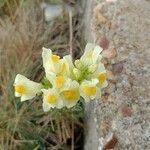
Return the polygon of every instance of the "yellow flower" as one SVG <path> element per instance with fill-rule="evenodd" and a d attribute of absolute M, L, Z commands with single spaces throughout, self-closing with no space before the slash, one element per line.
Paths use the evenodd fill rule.
<path fill-rule="evenodd" d="M 80 97 L 79 89 L 79 85 L 78 82 L 70 80 L 68 80 L 61 91 L 60 90 L 60 95 L 63 100 L 64 107 L 65 106 L 68 108 L 75 106 Z"/>
<path fill-rule="evenodd" d="M 63 76 L 59 75 L 61 76 L 56 76 L 55 78 L 54 85 L 55 83 L 55 87 L 59 88 L 62 87 L 65 81 L 65 80 L 64 76 Z"/>
<path fill-rule="evenodd" d="M 38 83 L 32 81 L 28 79 L 24 76 L 19 74 L 16 75 L 18 76 L 16 76 L 14 84 L 15 94 L 16 97 L 21 97 L 21 101 L 23 101 L 31 99 L 36 96 L 36 94 L 40 92 L 41 90 L 41 85 Z"/>
<path fill-rule="evenodd" d="M 98 89 L 97 85 L 99 81 L 96 79 L 92 79 L 91 81 L 85 80 L 81 83 L 80 88 L 80 92 L 81 96 L 85 99 L 86 102 L 90 101 L 91 99 L 95 99 L 96 98 L 97 99 L 101 97 L 101 92 L 99 88 Z"/>
<path fill-rule="evenodd" d="M 69 76 L 70 75 L 70 71 L 68 62 L 67 62 L 64 58 L 60 60 L 59 69 L 56 74 L 59 75 Z"/>
<path fill-rule="evenodd" d="M 34 97 L 41 91 L 43 92 L 43 110 L 46 112 L 53 108 L 60 108 L 65 107 L 69 108 L 75 106 L 79 100 L 81 95 L 85 100 L 87 102 L 95 98 L 97 99 L 101 97 L 101 88 L 105 87 L 107 86 L 106 75 L 106 71 L 104 65 L 100 61 L 102 57 L 101 53 L 102 49 L 100 46 L 90 43 L 88 43 L 85 48 L 85 52 L 84 53 L 79 60 L 77 60 L 73 63 L 71 55 L 67 55 L 62 58 L 55 54 L 53 54 L 51 50 L 43 47 L 42 57 L 43 61 L 43 66 L 45 70 L 46 75 L 46 79 L 42 80 L 43 87 L 47 89 L 41 89 L 41 84 L 34 82 L 19 74 L 16 77 L 14 85 L 15 89 L 15 94 L 17 97 L 21 97 L 21 101 L 25 101 Z"/>
<path fill-rule="evenodd" d="M 47 79 L 49 75 L 49 74 L 53 74 L 60 75 L 70 76 L 71 72 L 71 69 L 73 65 L 72 62 L 71 56 L 69 55 L 64 56 L 61 60 L 60 57 L 57 55 L 52 54 L 52 51 L 49 49 L 43 48 L 42 56 L 43 60 L 43 66 L 45 69 Z"/>
<path fill-rule="evenodd" d="M 93 75 L 91 75 L 91 78 L 97 78 L 99 81 L 98 85 L 102 88 L 106 87 L 108 84 L 106 79 L 107 79 L 106 75 L 106 71 L 105 66 L 101 63 L 99 63 L 97 68 Z"/>
<path fill-rule="evenodd" d="M 46 112 L 50 110 L 50 109 L 55 107 L 58 108 L 62 108 L 63 107 L 63 103 L 59 95 L 57 90 L 55 88 L 51 88 L 49 89 L 45 90 L 47 89 L 42 89 L 43 95 L 43 110 Z"/>
<path fill-rule="evenodd" d="M 72 77 L 72 74 L 74 66 L 73 63 L 71 55 L 67 55 L 63 57 L 63 62 L 64 62 L 66 66 L 66 71 L 65 69 L 66 73 L 67 74 L 63 74 L 69 76 L 67 77 Z"/>
<path fill-rule="evenodd" d="M 66 77 L 67 76 L 52 74 L 54 73 L 50 73 L 50 75 L 49 73 L 47 77 L 49 78 L 47 78 L 51 83 L 53 87 L 54 88 L 58 89 L 62 88 L 67 81 L 68 80 L 70 79 Z"/>
<path fill-rule="evenodd" d="M 84 53 L 81 57 L 80 60 L 81 64 L 83 64 L 85 66 L 90 66 L 90 65 L 98 63 L 98 61 L 100 61 L 102 57 L 100 54 L 102 50 L 103 49 L 99 46 L 91 43 L 88 43 L 85 48 L 85 52 Z"/>
<path fill-rule="evenodd" d="M 46 74 L 50 72 L 53 72 L 57 74 L 59 72 L 60 66 L 60 57 L 51 53 L 53 52 L 49 49 L 43 48 L 42 56 L 43 60 L 43 66 L 45 69 Z"/>
<path fill-rule="evenodd" d="M 99 73 L 98 78 L 100 86 L 101 85 L 103 85 L 106 81 L 106 71 Z"/>

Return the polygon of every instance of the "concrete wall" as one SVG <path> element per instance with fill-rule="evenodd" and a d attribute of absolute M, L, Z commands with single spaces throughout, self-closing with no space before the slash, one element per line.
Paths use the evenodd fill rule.
<path fill-rule="evenodd" d="M 109 85 L 103 93 L 103 97 L 99 100 L 96 100 L 86 105 L 86 121 L 87 127 L 85 133 L 86 138 L 85 141 L 85 150 L 94 150 L 107 149 L 124 150 L 150 150 L 150 91 L 150 23 L 150 0 L 84 0 L 85 7 L 84 20 L 84 37 L 87 42 L 96 42 L 106 48 L 103 53 L 107 55 L 104 61 L 107 67 Z M 118 53 L 113 56 L 114 51 Z M 112 134 L 114 134 L 113 138 L 111 139 Z"/>

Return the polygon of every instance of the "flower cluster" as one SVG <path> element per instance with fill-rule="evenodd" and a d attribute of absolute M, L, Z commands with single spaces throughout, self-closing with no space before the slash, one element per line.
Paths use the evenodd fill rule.
<path fill-rule="evenodd" d="M 89 101 L 96 98 L 97 99 L 101 97 L 101 89 L 107 86 L 106 75 L 106 71 L 104 66 L 101 62 L 102 55 L 100 54 L 102 50 L 99 46 L 94 44 L 88 43 L 85 48 L 85 51 L 81 58 L 73 62 L 71 56 L 67 55 L 61 58 L 57 55 L 53 54 L 50 49 L 43 48 L 42 56 L 43 60 L 43 66 L 45 70 L 46 80 L 52 83 L 45 87 L 45 86 L 39 83 L 34 82 L 19 74 L 16 76 L 14 84 L 15 90 L 15 97 L 21 97 L 21 101 L 29 100 L 36 96 L 37 94 L 42 92 L 43 96 L 43 110 L 48 111 L 52 108 L 56 107 L 57 108 L 67 107 L 68 108 L 75 106 L 79 100 L 81 95 L 87 103 Z"/>

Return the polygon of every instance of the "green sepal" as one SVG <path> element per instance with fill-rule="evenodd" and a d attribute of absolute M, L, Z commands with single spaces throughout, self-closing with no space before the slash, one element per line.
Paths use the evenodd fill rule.
<path fill-rule="evenodd" d="M 46 89 L 51 88 L 52 88 L 52 85 L 49 80 L 45 77 L 44 77 L 41 82 L 42 88 Z"/>

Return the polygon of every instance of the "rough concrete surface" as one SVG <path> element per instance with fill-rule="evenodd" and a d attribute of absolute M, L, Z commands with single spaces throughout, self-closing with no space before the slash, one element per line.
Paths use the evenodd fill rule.
<path fill-rule="evenodd" d="M 115 49 L 117 52 L 117 56 L 112 59 L 106 59 L 106 65 L 108 70 L 112 71 L 113 75 L 109 79 L 109 86 L 104 91 L 102 99 L 94 101 L 87 105 L 86 110 L 87 117 L 86 119 L 87 127 L 84 150 L 101 150 L 107 142 L 108 138 L 111 133 L 114 133 L 118 140 L 117 144 L 112 145 L 112 149 L 117 150 L 150 150 L 150 0 L 118 0 L 111 2 L 109 2 L 114 0 L 86 0 L 85 3 L 85 10 L 84 21 L 85 27 L 84 33 L 86 41 L 100 43 L 101 38 L 105 36 L 109 43 L 107 50 Z M 105 39 L 104 44 L 105 46 Z"/>

